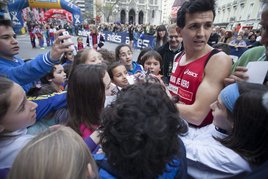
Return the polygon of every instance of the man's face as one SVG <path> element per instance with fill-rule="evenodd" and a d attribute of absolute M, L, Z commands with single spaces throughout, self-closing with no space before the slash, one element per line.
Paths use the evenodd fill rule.
<path fill-rule="evenodd" d="M 192 14 L 186 13 L 185 20 L 185 25 L 182 29 L 178 27 L 177 30 L 180 35 L 183 39 L 184 46 L 186 50 L 195 51 L 199 51 L 204 49 L 212 32 L 213 17 L 213 12 L 211 11 L 208 11 L 204 12 L 197 12 Z"/>
<path fill-rule="evenodd" d="M 19 52 L 19 50 L 18 41 L 16 39 L 16 35 L 13 30 L 12 27 L 0 26 L 0 57 L 1 57 L 12 60 L 15 54 L 16 56 Z"/>
<path fill-rule="evenodd" d="M 266 55 L 268 58 L 268 10 L 264 10 L 261 16 L 261 20 L 260 24 L 262 25 L 261 40 L 261 42 L 266 48 Z"/>
<path fill-rule="evenodd" d="M 179 47 L 180 43 L 182 40 L 182 39 L 177 32 L 175 28 L 174 29 L 170 29 L 168 33 L 169 35 L 169 44 L 171 49 L 176 49 L 176 51 Z"/>

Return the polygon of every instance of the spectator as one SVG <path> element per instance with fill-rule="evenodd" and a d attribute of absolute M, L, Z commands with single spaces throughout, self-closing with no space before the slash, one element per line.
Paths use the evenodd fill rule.
<path fill-rule="evenodd" d="M 0 159 L 1 161 L 0 166 L 0 170 L 1 176 L 5 176 L 12 164 L 16 156 L 23 146 L 33 138 L 33 136 L 27 134 L 27 128 L 35 123 L 36 119 L 36 112 L 37 104 L 31 101 L 27 100 L 25 93 L 21 86 L 14 82 L 4 77 L 0 77 L 0 110 L 1 108 L 0 117 Z"/>
<path fill-rule="evenodd" d="M 9 179 L 15 179 L 23 177 L 25 178 L 52 179 L 60 179 L 58 178 L 72 179 L 76 178 L 83 179 L 88 179 L 99 178 L 96 164 L 91 155 L 89 150 L 80 136 L 76 134 L 73 130 L 67 127 L 61 126 L 57 128 L 51 128 L 35 137 L 21 150 L 16 159 L 12 167 L 9 175 Z M 25 165 L 25 161 L 27 161 L 27 165 Z"/>
<path fill-rule="evenodd" d="M 177 27 L 176 24 L 171 24 L 168 28 L 169 41 L 164 45 L 157 49 L 157 51 L 161 56 L 163 61 L 163 65 L 161 67 L 162 72 L 163 76 L 163 80 L 165 84 L 168 84 L 170 79 L 170 76 L 172 71 L 173 63 L 175 55 L 182 51 L 183 50 L 182 39 L 179 35 L 179 34 L 176 30 Z"/>
<path fill-rule="evenodd" d="M 100 34 L 95 26 L 93 26 L 91 32 L 87 37 L 87 38 L 86 42 L 88 47 L 94 48 L 96 51 L 99 47 L 100 48 L 104 45 L 104 41 L 105 41 L 103 36 Z"/>
<path fill-rule="evenodd" d="M 238 84 L 235 83 L 224 88 L 219 95 L 217 100 L 213 103 L 210 106 L 213 111 L 213 123 L 203 128 L 199 129 L 190 127 L 188 133 L 185 137 L 181 137 L 185 145 L 187 154 L 188 174 L 194 178 L 242 178 L 247 173 L 251 171 L 254 165 L 260 165 L 263 161 L 267 160 L 267 147 L 264 136 L 268 135 L 266 130 L 268 123 L 266 119 L 268 114 L 264 109 L 262 105 L 262 96 L 268 89 L 268 88 L 262 85 L 246 83 Z M 244 126 L 251 126 L 249 128 Z"/>
<path fill-rule="evenodd" d="M 132 75 L 136 73 L 141 72 L 143 71 L 142 66 L 138 64 L 132 59 L 133 57 L 132 55 L 133 53 L 130 46 L 126 44 L 120 44 L 122 45 L 117 46 L 115 50 L 116 60 L 121 62 L 124 66 L 125 65 L 127 69 L 129 74 Z"/>
<path fill-rule="evenodd" d="M 111 80 L 104 66 L 99 64 L 92 65 L 84 64 L 80 64 L 74 68 L 70 76 L 67 91 L 67 101 L 69 113 L 68 125 L 84 138 L 88 137 L 91 134 L 99 127 L 100 123 L 100 115 L 104 107 L 105 98 L 105 94 L 110 96 L 111 90 L 115 87 L 111 84 Z"/>
<path fill-rule="evenodd" d="M 186 171 L 185 152 L 184 145 L 178 137 L 178 134 L 184 133 L 187 129 L 184 122 L 179 117 L 178 112 L 174 104 L 166 94 L 165 89 L 160 84 L 153 84 L 145 83 L 138 85 L 132 85 L 122 90 L 119 95 L 116 101 L 106 108 L 102 116 L 103 121 L 100 136 L 101 140 L 101 144 L 104 154 L 96 154 L 94 157 L 100 169 L 99 174 L 101 178 L 187 178 Z"/>
<path fill-rule="evenodd" d="M 53 66 L 58 63 L 61 56 L 64 52 L 68 52 L 72 51 L 72 48 L 66 48 L 74 43 L 68 42 L 61 43 L 62 40 L 70 39 L 70 36 L 61 36 L 57 37 L 55 42 L 50 52 L 46 53 L 47 54 L 37 56 L 36 58 L 26 63 L 20 58 L 16 56 L 19 52 L 19 47 L 18 42 L 16 39 L 16 35 L 12 29 L 12 25 L 10 20 L 0 20 L 0 37 L 7 37 L 5 38 L 0 38 L 0 75 L 6 76 L 17 83 L 21 85 L 26 92 L 32 87 L 34 82 L 38 80 L 47 73 L 52 70 Z M 57 36 L 65 30 L 61 30 L 56 33 L 56 37 Z"/>
<path fill-rule="evenodd" d="M 157 27 L 156 33 L 156 37 L 155 42 L 154 49 L 158 49 L 160 47 L 164 45 L 168 42 L 168 33 L 166 28 L 165 25 L 161 25 Z"/>
<path fill-rule="evenodd" d="M 254 61 L 267 61 L 268 51 L 268 31 L 265 29 L 268 29 L 268 3 L 264 3 L 262 9 L 261 17 L 261 21 L 260 24 L 262 25 L 261 42 L 264 46 L 260 46 L 247 50 L 232 67 L 232 73 L 229 77 L 225 79 L 225 84 L 227 85 L 231 83 L 233 83 L 237 81 L 243 81 L 248 79 L 247 70 L 246 66 L 249 62 Z M 265 84 L 268 79 L 268 78 L 267 74 L 264 83 Z"/>

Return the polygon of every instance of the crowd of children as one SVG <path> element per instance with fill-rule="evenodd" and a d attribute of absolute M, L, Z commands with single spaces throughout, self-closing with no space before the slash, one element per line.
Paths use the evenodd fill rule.
<path fill-rule="evenodd" d="M 64 30 L 55 32 L 55 42 L 50 52 L 28 62 L 24 62 L 16 57 L 18 44 L 9 22 L 0 20 L 0 74 L 6 77 L 0 76 L 0 178 L 44 178 L 74 178 L 134 178 L 234 178 L 249 177 L 259 170 L 267 177 L 268 145 L 266 141 L 268 133 L 268 86 L 244 82 L 241 71 L 234 69 L 234 73 L 230 74 L 231 59 L 224 53 L 211 47 L 207 43 L 214 17 L 214 0 L 186 1 L 177 15 L 182 18 L 177 21 L 178 28 L 169 41 L 164 38 L 168 32 L 162 26 L 158 29 L 162 38 L 157 44 L 161 46 L 172 41 L 178 45 L 177 37 L 182 36 L 185 49 L 175 56 L 170 82 L 174 87 L 169 86 L 163 79 L 163 69 L 164 59 L 156 50 L 148 48 L 142 50 L 137 60 L 133 58 L 133 49 L 127 44 L 118 45 L 113 53 L 99 45 L 101 38 L 95 28 L 88 40 L 89 47 L 83 45 L 80 37 L 77 38 L 77 55 L 69 47 L 74 44 L 68 41 L 69 35 L 59 36 Z M 187 91 L 191 84 L 195 85 L 195 91 Z M 214 120 L 204 122 L 207 116 Z M 192 119 L 198 115 L 198 122 Z M 191 99 L 191 103 L 183 102 Z M 240 79 L 232 82 L 233 78 Z M 268 37 L 263 35 L 263 40 Z M 48 120 L 53 122 L 43 123 Z M 40 123 L 44 124 L 41 129 Z M 266 21 L 263 25 L 268 25 Z"/>

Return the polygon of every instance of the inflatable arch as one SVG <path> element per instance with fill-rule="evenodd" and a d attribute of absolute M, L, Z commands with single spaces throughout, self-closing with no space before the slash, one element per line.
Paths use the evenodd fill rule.
<path fill-rule="evenodd" d="M 58 14 L 62 15 L 68 22 L 72 22 L 73 18 L 72 20 L 72 14 L 69 12 L 63 9 L 50 9 L 44 13 L 44 21 L 46 21 L 50 18 L 54 16 L 52 15 Z"/>
<path fill-rule="evenodd" d="M 74 26 L 77 26 L 82 23 L 82 20 L 80 8 L 71 3 L 64 0 L 13 0 L 8 3 L 8 7 L 11 19 L 14 25 L 14 31 L 18 34 L 23 26 L 22 9 L 27 8 L 25 7 L 44 8 L 64 9 L 66 10 L 71 13 L 72 13 L 73 21 Z"/>

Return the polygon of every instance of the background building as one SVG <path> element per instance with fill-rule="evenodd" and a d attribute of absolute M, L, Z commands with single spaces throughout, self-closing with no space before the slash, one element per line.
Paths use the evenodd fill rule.
<path fill-rule="evenodd" d="M 230 30 L 234 28 L 236 25 L 240 23 L 242 27 L 243 28 L 257 29 L 260 28 L 259 21 L 260 23 L 260 17 L 261 9 L 263 2 L 260 0 L 227 0 L 221 1 L 223 0 L 217 0 L 216 17 L 214 23 L 216 25 L 218 25 L 222 27 L 225 27 Z"/>
<path fill-rule="evenodd" d="M 174 0 L 163 0 L 162 3 L 162 16 L 161 20 L 162 24 L 169 24 L 171 20 L 171 16 L 170 18 L 171 13 L 171 9 L 174 2 Z"/>
<path fill-rule="evenodd" d="M 151 24 L 155 25 L 162 24 L 162 1 L 160 0 L 107 0 L 103 0 L 102 8 L 98 8 L 96 9 L 96 13 L 100 13 L 101 11 L 103 18 L 104 22 L 119 22 L 125 24 Z M 108 18 L 106 17 L 109 16 Z"/>

